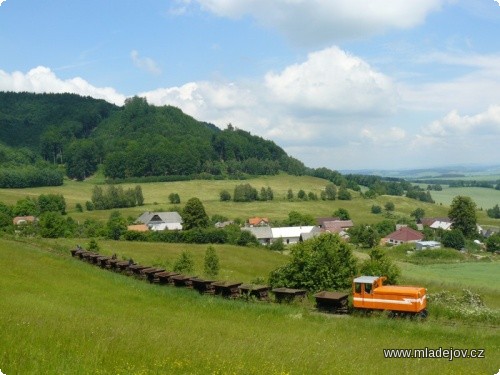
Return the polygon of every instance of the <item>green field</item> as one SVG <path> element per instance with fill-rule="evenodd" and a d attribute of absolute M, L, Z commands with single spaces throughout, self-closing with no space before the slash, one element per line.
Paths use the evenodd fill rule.
<path fill-rule="evenodd" d="M 425 322 L 406 320 L 390 320 L 383 316 L 336 316 L 313 313 L 308 306 L 233 301 L 201 295 L 189 290 L 157 286 L 100 269 L 70 257 L 64 242 L 46 241 L 29 244 L 0 238 L 0 333 L 0 367 L 5 374 L 343 374 L 495 374 L 500 364 L 499 325 L 451 322 L 430 318 Z M 384 359 L 382 348 L 427 348 L 485 349 L 485 359 Z M 169 247 L 155 249 L 135 243 L 136 248 L 123 248 L 124 253 L 133 252 L 139 257 L 161 258 L 170 251 Z M 452 282 L 463 270 L 455 270 L 443 275 L 443 283 Z M 230 264 L 229 259 L 238 247 L 221 254 L 221 264 Z M 102 244 L 107 252 L 125 244 L 118 242 L 107 242 Z M 245 261 L 250 277 L 258 277 L 262 269 L 256 271 Z M 475 286 L 480 288 L 491 284 L 487 278 L 480 278 Z M 281 258 L 280 254 L 270 253 L 271 257 Z M 413 277 L 419 277 L 415 268 Z"/>
<path fill-rule="evenodd" d="M 443 186 L 443 191 L 432 191 L 431 195 L 436 202 L 445 205 L 450 205 L 454 197 L 459 195 L 464 196 L 469 196 L 476 203 L 478 208 L 482 208 L 485 210 L 493 207 L 497 204 L 500 204 L 500 190 L 476 187 L 449 187 Z"/>
<path fill-rule="evenodd" d="M 352 191 L 353 199 L 349 201 L 297 201 L 289 201 L 285 199 L 288 189 L 292 189 L 295 195 L 302 189 L 307 192 L 311 191 L 319 195 L 322 190 L 328 182 L 322 179 L 305 176 L 278 175 L 261 177 L 242 181 L 227 180 L 215 181 L 196 180 L 191 181 L 156 183 L 145 183 L 141 184 L 145 202 L 144 206 L 119 210 L 126 216 L 137 218 L 143 211 L 157 211 L 168 210 L 173 207 L 169 202 L 168 197 L 170 193 L 179 193 L 181 200 L 181 205 L 172 209 L 180 209 L 190 197 L 197 197 L 202 201 L 209 216 L 216 214 L 223 215 L 231 219 L 240 218 L 244 220 L 252 216 L 262 216 L 277 220 L 283 220 L 287 218 L 289 212 L 293 210 L 319 217 L 331 216 L 334 211 L 339 208 L 346 208 L 355 222 L 373 223 L 384 219 L 381 215 L 372 214 L 370 210 L 373 204 L 384 206 L 385 202 L 392 201 L 395 205 L 395 215 L 403 215 L 407 216 L 417 207 L 423 208 L 428 216 L 445 216 L 447 211 L 446 207 L 434 204 L 424 203 L 402 197 L 390 196 L 382 196 L 375 199 L 362 199 L 358 193 Z M 63 186 L 25 189 L 0 189 L 0 201 L 9 204 L 14 204 L 20 199 L 26 196 L 37 196 L 50 193 L 61 194 L 65 197 L 68 208 L 68 212 L 75 220 L 82 221 L 87 218 L 93 218 L 106 221 L 111 213 L 107 210 L 78 213 L 75 208 L 75 203 L 81 203 L 85 208 L 85 202 L 90 200 L 94 183 L 102 181 L 90 179 L 84 182 L 66 181 Z M 270 186 L 274 192 L 274 200 L 265 202 L 252 202 L 246 203 L 220 202 L 219 195 L 220 191 L 227 190 L 232 194 L 235 186 L 243 183 L 249 183 L 258 190 L 262 187 Z M 124 189 L 135 186 L 135 184 L 125 185 Z"/>

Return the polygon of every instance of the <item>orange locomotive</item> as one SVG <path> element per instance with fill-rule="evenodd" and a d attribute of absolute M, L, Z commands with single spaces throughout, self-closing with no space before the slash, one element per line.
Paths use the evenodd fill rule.
<path fill-rule="evenodd" d="M 414 286 L 395 286 L 383 285 L 383 281 L 385 281 L 387 277 L 371 276 L 361 276 L 353 280 L 353 306 L 358 309 L 373 310 L 389 310 L 392 316 L 407 315 L 414 315 L 426 318 L 428 313 L 426 309 L 427 301 L 425 288 Z"/>

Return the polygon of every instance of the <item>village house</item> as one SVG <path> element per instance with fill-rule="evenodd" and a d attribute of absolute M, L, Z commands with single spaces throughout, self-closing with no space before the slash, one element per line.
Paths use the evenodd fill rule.
<path fill-rule="evenodd" d="M 182 230 L 182 218 L 178 212 L 144 212 L 136 221 L 137 224 L 142 224 L 146 225 L 149 229 L 154 231 L 171 230 Z"/>
<path fill-rule="evenodd" d="M 284 244 L 294 244 L 312 237 L 315 233 L 320 234 L 320 229 L 316 226 L 307 226 L 285 227 L 272 228 L 268 226 L 262 226 L 260 227 L 245 227 L 241 229 L 251 232 L 256 237 L 260 244 L 266 245 L 270 244 L 280 238 L 281 238 Z"/>
<path fill-rule="evenodd" d="M 424 235 L 420 232 L 408 227 L 401 227 L 401 228 L 391 233 L 382 239 L 381 242 L 383 244 L 388 244 L 397 245 L 405 243 L 414 243 L 418 241 L 423 241 Z"/>
<path fill-rule="evenodd" d="M 432 229 L 436 229 L 440 228 L 444 230 L 451 230 L 452 222 L 448 217 L 431 217 L 427 218 L 421 218 L 417 224 L 417 229 L 421 230 L 426 226 L 432 228 Z"/>
<path fill-rule="evenodd" d="M 260 217 L 253 217 L 248 219 L 247 224 L 248 227 L 254 227 L 269 226 L 269 220 L 268 218 Z"/>

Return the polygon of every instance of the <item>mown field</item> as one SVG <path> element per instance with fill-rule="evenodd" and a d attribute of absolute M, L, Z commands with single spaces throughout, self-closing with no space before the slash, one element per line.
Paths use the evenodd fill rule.
<path fill-rule="evenodd" d="M 35 241 L 31 243 L 0 239 L 0 333 L 0 367 L 5 374 L 352 374 L 495 374 L 500 366 L 499 324 L 449 321 L 431 317 L 426 321 L 392 320 L 382 316 L 335 316 L 313 313 L 309 306 L 232 301 L 201 295 L 189 290 L 152 285 L 118 274 L 99 269 L 69 256 L 69 243 L 58 240 Z M 427 348 L 485 349 L 485 359 L 384 359 L 382 348 Z M 239 258 L 246 272 L 238 271 L 238 276 L 251 278 L 258 277 L 283 261 L 281 254 L 268 252 L 267 266 L 253 264 L 265 254 L 247 258 L 255 249 L 217 247 L 225 273 L 233 266 L 232 261 Z M 180 250 L 177 245 L 156 246 L 145 244 L 128 245 L 121 242 L 102 242 L 104 251 L 114 251 L 119 247 L 124 254 L 134 254 L 138 260 L 168 259 Z M 493 280 L 483 276 L 475 281 L 474 289 L 491 286 L 499 298 L 500 291 L 494 283 L 498 276 Z M 450 268 L 440 279 L 444 286 L 454 282 L 464 270 Z M 417 279 L 431 268 L 426 267 L 404 270 Z M 491 267 L 489 263 L 477 263 L 478 268 L 468 272 L 496 272 L 494 268 L 481 269 L 481 264 Z"/>

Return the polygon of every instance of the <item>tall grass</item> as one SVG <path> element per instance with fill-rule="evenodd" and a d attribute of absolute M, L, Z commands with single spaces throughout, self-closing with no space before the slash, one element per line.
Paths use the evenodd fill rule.
<path fill-rule="evenodd" d="M 333 316 L 313 313 L 303 307 L 226 300 L 197 294 L 188 290 L 152 285 L 95 267 L 56 252 L 48 252 L 39 246 L 0 239 L 0 365 L 5 374 L 268 374 L 349 374 L 434 373 L 451 374 L 496 373 L 500 351 L 498 340 L 498 327 L 467 326 L 459 323 L 451 326 L 431 319 L 425 323 L 405 320 L 390 320 L 384 317 Z M 486 359 L 383 359 L 382 348 L 485 348 Z"/>

